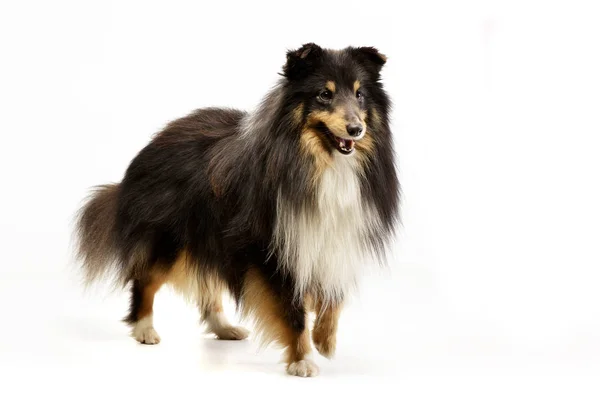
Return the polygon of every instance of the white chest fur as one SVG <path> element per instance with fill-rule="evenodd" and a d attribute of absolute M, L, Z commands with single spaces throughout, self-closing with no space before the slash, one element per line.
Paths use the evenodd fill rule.
<path fill-rule="evenodd" d="M 379 227 L 379 219 L 374 209 L 365 203 L 362 196 L 359 177 L 360 169 L 356 157 L 335 154 L 334 164 L 324 172 L 319 183 L 317 209 L 310 212 L 291 212 L 280 196 L 278 200 L 278 215 L 275 232 L 275 241 L 282 263 L 296 279 L 298 294 L 308 291 L 323 296 L 324 300 L 332 301 L 343 297 L 355 284 L 360 270 L 371 255 L 368 240 L 368 235 Z"/>

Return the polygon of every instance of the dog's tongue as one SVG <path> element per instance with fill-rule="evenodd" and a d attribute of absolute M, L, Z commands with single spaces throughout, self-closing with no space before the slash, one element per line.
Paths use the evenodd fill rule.
<path fill-rule="evenodd" d="M 354 141 L 352 140 L 348 140 L 341 138 L 337 138 L 338 140 L 338 144 L 340 148 L 345 150 L 350 151 L 353 149 L 354 145 Z"/>

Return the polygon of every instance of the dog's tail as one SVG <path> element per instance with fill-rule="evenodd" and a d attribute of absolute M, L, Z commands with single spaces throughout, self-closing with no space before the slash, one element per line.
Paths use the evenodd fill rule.
<path fill-rule="evenodd" d="M 117 241 L 117 234 L 115 229 L 118 207 L 119 185 L 115 184 L 97 186 L 78 213 L 75 232 L 77 240 L 76 256 L 83 265 L 86 285 L 103 277 L 111 271 L 119 257 Z"/>

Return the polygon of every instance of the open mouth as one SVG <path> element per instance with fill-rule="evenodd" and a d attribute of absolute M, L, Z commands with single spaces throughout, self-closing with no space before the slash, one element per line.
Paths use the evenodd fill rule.
<path fill-rule="evenodd" d="M 341 153 L 345 155 L 353 154 L 354 150 L 355 140 L 341 138 L 335 135 L 324 125 L 322 125 L 321 128 L 326 134 L 326 135 L 330 140 L 335 148 Z"/>
<path fill-rule="evenodd" d="M 353 140 L 349 140 L 337 137 L 338 136 L 333 135 L 335 139 L 337 142 L 337 150 L 341 152 L 343 154 L 351 154 L 354 150 L 354 146 L 355 142 Z"/>

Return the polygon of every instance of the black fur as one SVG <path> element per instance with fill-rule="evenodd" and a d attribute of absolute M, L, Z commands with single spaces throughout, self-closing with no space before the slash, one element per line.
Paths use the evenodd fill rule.
<path fill-rule="evenodd" d="M 143 292 L 144 282 L 139 279 L 133 279 L 131 286 L 130 293 L 130 307 L 127 316 L 122 320 L 128 324 L 132 324 L 138 321 L 139 312 L 142 305 L 143 299 Z"/>
<path fill-rule="evenodd" d="M 249 114 L 238 110 L 210 108 L 199 110 L 166 126 L 131 162 L 121 183 L 101 190 L 82 212 L 79 228 L 81 240 L 80 251 L 92 276 L 100 275 L 106 260 L 97 260 L 99 238 L 110 238 L 110 247 L 103 248 L 116 262 L 117 272 L 124 282 L 133 281 L 132 306 L 128 321 L 134 322 L 137 298 L 136 285 L 150 267 L 168 268 L 182 251 L 187 251 L 198 268 L 209 270 L 226 282 L 235 299 L 240 300 L 246 271 L 251 265 L 259 268 L 284 307 L 286 317 L 292 327 L 300 333 L 304 328 L 306 310 L 293 299 L 294 279 L 279 267 L 278 254 L 271 252 L 278 190 L 288 202 L 289 207 L 310 210 L 316 203 L 313 181 L 315 170 L 313 158 L 300 150 L 302 133 L 309 113 L 324 108 L 315 98 L 327 80 L 332 80 L 342 87 L 352 87 L 354 80 L 360 80 L 365 99 L 361 107 L 367 112 L 367 123 L 374 142 L 374 151 L 367 155 L 361 182 L 361 195 L 374 205 L 383 222 L 382 229 L 369 239 L 373 247 L 382 251 L 398 217 L 399 186 L 394 165 L 393 143 L 388 120 L 390 102 L 381 84 L 379 73 L 386 59 L 373 48 L 350 48 L 337 52 L 322 49 L 313 43 L 288 53 L 282 80 L 275 90 L 269 94 L 257 112 L 263 123 L 244 125 Z M 324 151 L 331 153 L 334 149 L 324 140 Z M 302 111 L 300 120 L 295 113 L 300 106 Z"/>

